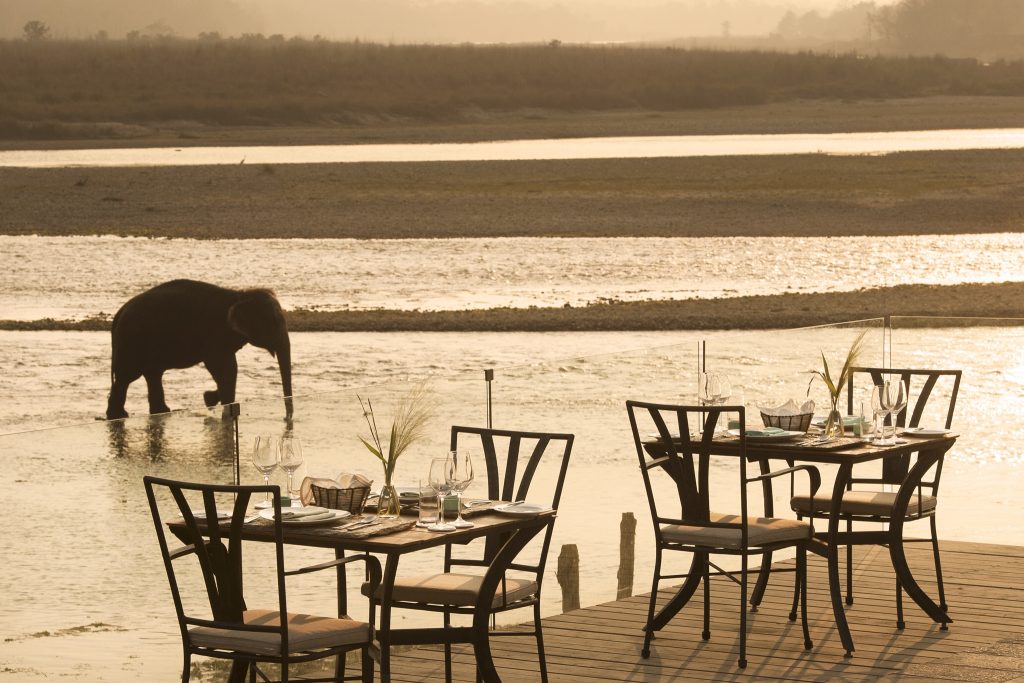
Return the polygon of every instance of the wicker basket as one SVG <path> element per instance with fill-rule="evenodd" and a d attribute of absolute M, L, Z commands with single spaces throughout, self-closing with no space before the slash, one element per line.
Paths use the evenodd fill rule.
<path fill-rule="evenodd" d="M 348 488 L 341 488 L 323 487 L 312 483 L 311 488 L 314 505 L 326 508 L 348 511 L 353 514 L 361 514 L 371 487 L 367 486 Z"/>
<path fill-rule="evenodd" d="M 813 417 L 813 413 L 805 413 L 794 415 L 769 415 L 762 411 L 761 415 L 763 423 L 766 427 L 774 427 L 784 429 L 790 431 L 797 431 L 806 432 L 809 428 Z"/>

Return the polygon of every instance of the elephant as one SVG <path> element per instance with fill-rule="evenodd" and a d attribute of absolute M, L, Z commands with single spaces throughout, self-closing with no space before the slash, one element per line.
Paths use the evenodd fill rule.
<path fill-rule="evenodd" d="M 180 279 L 163 283 L 133 297 L 120 308 L 113 319 L 111 329 L 112 354 L 111 367 L 111 385 L 106 414 L 108 420 L 126 417 L 125 404 L 128 386 L 141 376 L 147 381 L 150 414 L 170 412 L 165 400 L 162 377 L 165 370 L 188 368 L 202 362 L 216 383 L 216 390 L 203 392 L 206 407 L 234 403 L 238 368 L 235 353 L 247 343 L 267 350 L 278 359 L 283 389 L 287 419 L 292 417 L 292 394 L 290 341 L 283 312 L 273 292 L 267 289 L 233 290 L 198 281 Z"/>

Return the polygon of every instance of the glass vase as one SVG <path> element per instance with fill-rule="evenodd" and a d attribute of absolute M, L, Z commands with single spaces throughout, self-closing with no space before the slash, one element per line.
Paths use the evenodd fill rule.
<path fill-rule="evenodd" d="M 829 440 L 841 438 L 844 436 L 844 418 L 842 412 L 837 408 L 838 397 L 832 399 L 831 403 L 831 407 L 827 417 L 824 429 L 824 437 Z"/>
<path fill-rule="evenodd" d="M 399 517 L 401 511 L 400 498 L 398 491 L 390 481 L 386 480 L 380 491 L 378 502 L 377 516 L 381 518 L 395 518 Z"/>

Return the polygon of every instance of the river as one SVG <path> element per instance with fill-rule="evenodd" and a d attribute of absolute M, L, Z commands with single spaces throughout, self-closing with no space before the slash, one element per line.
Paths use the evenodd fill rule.
<path fill-rule="evenodd" d="M 532 160 L 676 157 L 685 156 L 732 156 L 798 154 L 873 155 L 901 152 L 978 149 L 1018 149 L 1024 146 L 1024 128 L 804 134 L 754 134 L 578 138 L 497 141 L 466 143 L 322 145 L 292 146 L 176 147 L 27 151 L 0 151 L 0 167 L 53 168 L 62 167 L 185 166 L 247 163 L 256 164 Z"/>

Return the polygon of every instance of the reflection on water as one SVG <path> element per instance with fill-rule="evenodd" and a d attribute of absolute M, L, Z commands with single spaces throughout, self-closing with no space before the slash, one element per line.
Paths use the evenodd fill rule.
<path fill-rule="evenodd" d="M 249 163 L 256 164 L 532 160 L 770 155 L 795 154 L 873 155 L 912 151 L 980 149 L 1007 149 L 1024 147 L 1024 129 L 969 129 L 848 133 L 652 136 L 519 140 L 466 143 L 323 145 L 59 150 L 0 152 L 0 166 L 42 168 L 70 167 L 155 166 L 181 166 Z"/>
<path fill-rule="evenodd" d="M 353 240 L 157 240 L 142 238 L 0 236 L 0 309 L 5 320 L 76 319 L 101 313 L 112 315 L 128 298 L 162 281 L 183 277 L 208 281 L 214 272 L 216 283 L 228 287 L 264 286 L 275 289 L 285 309 L 339 310 L 380 308 L 413 310 L 578 305 L 604 300 L 676 299 L 845 290 L 916 283 L 947 284 L 1017 280 L 1024 271 L 1024 242 L 1017 233 L 978 235 L 802 238 L 780 237 L 680 238 L 547 238 Z M 250 266 L 260 262 L 258 277 Z"/>

